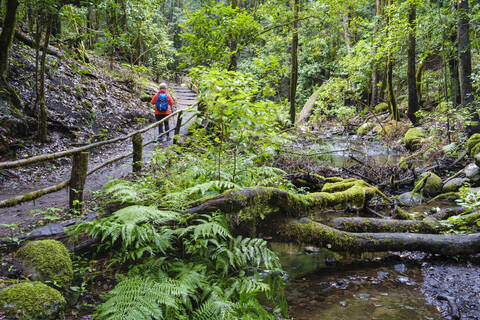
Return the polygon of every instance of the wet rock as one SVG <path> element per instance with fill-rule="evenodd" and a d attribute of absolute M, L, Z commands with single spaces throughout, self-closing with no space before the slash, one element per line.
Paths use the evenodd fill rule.
<path fill-rule="evenodd" d="M 421 146 L 421 142 L 426 136 L 425 130 L 421 128 L 410 128 L 406 133 L 404 137 L 404 142 L 408 150 L 414 151 L 420 148 Z"/>
<path fill-rule="evenodd" d="M 356 294 L 353 296 L 359 299 L 366 299 L 370 298 L 371 295 L 369 294 Z"/>
<path fill-rule="evenodd" d="M 328 266 L 334 266 L 338 264 L 338 260 L 336 258 L 332 257 L 328 257 L 326 258 L 325 259 L 325 264 Z"/>
<path fill-rule="evenodd" d="M 0 289 L 0 310 L 5 313 L 7 319 L 43 319 L 41 320 L 60 319 L 59 314 L 66 308 L 66 301 L 60 292 L 40 282 L 34 281 L 28 281 L 12 284 L 0 280 L 0 288 L 6 285 L 5 289 Z"/>
<path fill-rule="evenodd" d="M 474 163 L 472 163 L 465 167 L 464 171 L 467 178 L 471 180 L 472 182 L 477 183 L 480 181 L 480 168 Z"/>
<path fill-rule="evenodd" d="M 401 273 L 405 273 L 407 269 L 405 265 L 406 264 L 396 264 L 398 265 L 394 265 L 394 270 Z"/>
<path fill-rule="evenodd" d="M 340 301 L 339 304 L 340 306 L 345 307 L 347 306 L 347 302 L 345 301 Z"/>
<path fill-rule="evenodd" d="M 410 281 L 410 279 L 408 277 L 404 276 L 398 276 L 396 279 L 398 282 L 406 284 L 406 283 Z"/>
<path fill-rule="evenodd" d="M 444 184 L 443 187 L 442 192 L 444 193 L 451 192 L 455 192 L 459 190 L 463 185 L 465 183 L 469 182 L 469 179 L 465 178 L 454 178 Z"/>
<path fill-rule="evenodd" d="M 304 253 L 311 254 L 317 254 L 321 252 L 321 249 L 313 246 L 306 246 L 304 250 L 306 252 Z"/>
<path fill-rule="evenodd" d="M 423 198 L 422 197 L 420 194 L 416 193 L 412 196 L 412 192 L 405 192 L 399 196 L 399 200 L 402 205 L 407 206 L 412 206 L 416 204 L 421 203 Z"/>
<path fill-rule="evenodd" d="M 332 286 L 338 289 L 344 290 L 348 288 L 349 283 L 348 281 L 344 279 L 341 279 L 332 284 Z"/>

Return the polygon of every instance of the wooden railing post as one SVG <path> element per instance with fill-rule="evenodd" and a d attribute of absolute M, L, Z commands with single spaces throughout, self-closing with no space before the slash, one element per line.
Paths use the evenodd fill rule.
<path fill-rule="evenodd" d="M 174 132 L 173 144 L 177 144 L 177 138 L 180 133 L 181 125 L 182 127 L 182 121 L 183 113 L 182 111 L 178 114 L 176 126 Z"/>
<path fill-rule="evenodd" d="M 138 134 L 133 135 L 131 139 L 132 140 L 133 150 L 133 166 L 132 164 L 134 174 L 140 174 L 142 169 L 143 151 L 143 139 L 141 133 L 136 133 Z"/>
<path fill-rule="evenodd" d="M 69 202 L 69 206 L 71 209 L 82 210 L 83 194 L 84 187 L 87 175 L 88 166 L 89 152 L 78 152 L 73 155 L 72 160 L 72 168 L 70 182 Z"/>

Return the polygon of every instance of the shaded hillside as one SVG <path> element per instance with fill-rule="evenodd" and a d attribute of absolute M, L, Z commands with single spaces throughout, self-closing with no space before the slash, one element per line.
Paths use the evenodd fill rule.
<path fill-rule="evenodd" d="M 2 160 L 42 153 L 47 147 L 49 152 L 67 149 L 73 144 L 99 140 L 130 131 L 140 122 L 153 120 L 153 112 L 148 103 L 140 101 L 143 95 L 144 101 L 154 93 L 156 85 L 137 74 L 118 65 L 110 72 L 107 67 L 107 61 L 100 57 L 91 56 L 91 64 L 82 64 L 62 51 L 60 57 L 47 55 L 46 90 L 46 105 L 48 112 L 48 131 L 49 141 L 48 146 L 43 146 L 35 140 L 36 128 L 36 113 L 33 109 L 35 98 L 34 88 L 35 50 L 15 43 L 12 47 L 9 68 L 9 80 L 20 96 L 23 102 L 24 115 L 8 113 L 5 107 L 0 108 L 0 156 Z"/>

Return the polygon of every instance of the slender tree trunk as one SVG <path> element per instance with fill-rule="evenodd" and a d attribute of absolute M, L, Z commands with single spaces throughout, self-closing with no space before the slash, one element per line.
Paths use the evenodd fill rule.
<path fill-rule="evenodd" d="M 41 142 L 47 142 L 47 119 L 48 117 L 45 102 L 45 70 L 47 50 L 49 43 L 51 33 L 52 29 L 53 15 L 50 13 L 47 19 L 47 24 L 41 60 L 40 81 L 40 95 L 39 104 L 38 129 L 38 136 Z"/>
<path fill-rule="evenodd" d="M 350 52 L 352 43 L 352 38 L 350 32 L 350 27 L 349 29 L 350 23 L 350 17 L 349 8 L 346 8 L 343 14 L 344 34 L 345 39 L 345 43 L 347 50 L 347 52 Z"/>
<path fill-rule="evenodd" d="M 292 4 L 294 16 L 294 19 L 292 27 L 292 37 L 291 60 L 291 67 L 290 86 L 289 90 L 290 108 L 290 118 L 292 126 L 295 125 L 296 101 L 296 91 L 298 76 L 298 28 L 299 6 L 299 0 L 292 0 Z"/>
<path fill-rule="evenodd" d="M 376 59 L 377 49 L 375 45 L 373 45 L 373 57 L 374 55 L 372 66 L 371 90 L 370 105 L 373 111 L 373 107 L 378 104 L 378 86 L 377 88 L 378 80 L 378 74 L 377 63 Z M 374 27 L 372 39 L 375 40 L 375 37 L 378 31 L 380 17 L 382 12 L 381 7 L 381 0 L 376 0 L 376 10 L 375 14 L 377 20 Z"/>
<path fill-rule="evenodd" d="M 8 62 L 9 52 L 15 31 L 16 19 L 16 15 L 18 4 L 19 4 L 17 0 L 7 0 L 6 5 L 6 12 L 1 34 L 0 35 L 0 99 L 8 102 L 15 108 L 20 108 L 21 102 L 16 92 L 7 80 L 8 70 Z"/>
<path fill-rule="evenodd" d="M 415 69 L 416 59 L 416 17 L 416 5 L 413 3 L 410 4 L 408 20 L 409 18 L 409 26 L 408 49 L 408 68 L 407 72 L 408 84 L 408 108 L 407 115 L 414 125 L 417 125 L 417 119 L 415 114 L 418 110 L 418 104 L 416 88 L 416 73 Z"/>
<path fill-rule="evenodd" d="M 57 37 L 61 34 L 61 21 L 59 12 L 58 11 L 54 14 L 53 18 L 52 27 L 52 36 Z"/>
<path fill-rule="evenodd" d="M 230 60 L 228 68 L 228 70 L 235 71 L 237 68 L 237 63 L 238 55 L 237 51 L 238 49 L 238 45 L 237 41 L 234 36 L 231 36 L 230 41 Z M 231 7 L 235 10 L 238 6 L 238 0 L 231 0 Z"/>
<path fill-rule="evenodd" d="M 471 60 L 471 47 L 469 33 L 469 16 L 468 18 L 469 9 L 468 0 L 458 0 L 459 21 L 458 22 L 458 45 L 459 59 L 461 104 L 463 108 L 467 108 L 470 113 L 470 122 L 467 126 L 467 133 L 470 135 L 479 131 L 479 118 L 477 110 L 475 110 L 471 75 L 472 71 Z"/>

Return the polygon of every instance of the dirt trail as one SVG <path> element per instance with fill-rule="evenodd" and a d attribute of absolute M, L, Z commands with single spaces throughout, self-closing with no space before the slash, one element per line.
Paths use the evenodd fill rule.
<path fill-rule="evenodd" d="M 68 187 L 57 192 L 46 195 L 38 199 L 9 208 L 0 208 L 0 237 L 12 234 L 12 231 L 7 225 L 11 225 L 11 228 L 15 228 L 14 234 L 19 235 L 32 229 L 43 217 L 31 215 L 30 211 L 34 209 L 44 210 L 48 208 L 66 208 L 68 205 Z M 0 200 L 7 199 L 11 197 L 35 190 L 55 184 L 67 179 L 69 179 L 71 166 L 67 160 L 64 165 L 56 169 L 49 177 L 35 181 L 35 185 L 28 185 L 22 181 L 12 181 L 11 186 L 4 186 L 0 191 Z M 87 196 L 93 191 L 101 189 L 104 184 L 112 178 L 118 178 L 126 175 L 131 172 L 131 156 L 99 170 L 87 178 L 86 184 Z M 89 169 L 113 157 L 130 152 L 132 148 L 130 141 L 125 141 L 110 145 L 91 154 L 89 164 Z M 171 88 L 176 92 L 175 110 L 188 108 L 196 102 L 196 94 L 186 86 L 172 83 Z M 168 142 L 164 142 L 160 145 L 156 143 L 147 145 L 143 150 L 143 158 L 144 162 L 150 159 L 154 150 L 160 146 L 165 146 Z M 156 138 L 158 128 L 155 128 L 143 134 L 144 143 Z M 176 117 L 170 120 L 170 128 L 174 127 L 176 123 Z M 181 130 L 182 135 L 186 132 L 189 127 L 184 125 Z M 183 119 L 189 119 L 188 114 Z"/>

